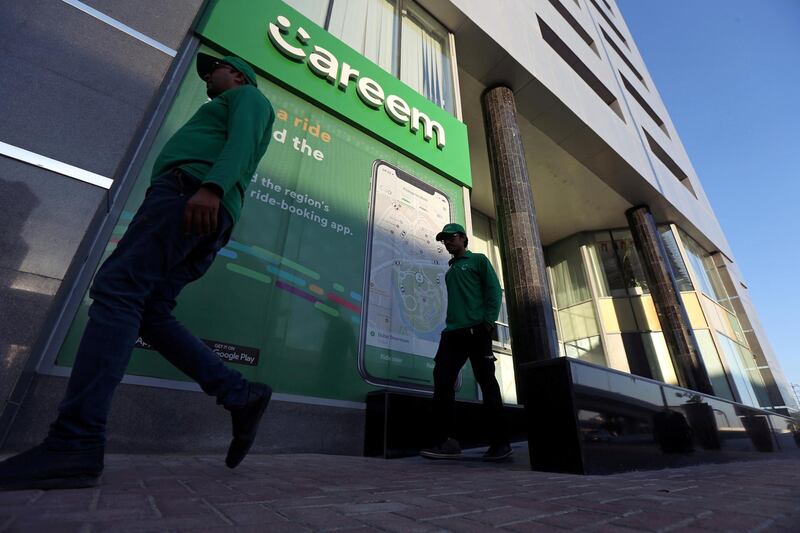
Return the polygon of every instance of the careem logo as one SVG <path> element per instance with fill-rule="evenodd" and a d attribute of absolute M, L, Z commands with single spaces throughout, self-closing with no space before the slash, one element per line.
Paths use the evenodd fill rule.
<path fill-rule="evenodd" d="M 339 61 L 331 52 L 314 44 L 313 49 L 308 55 L 306 49 L 311 46 L 311 36 L 304 28 L 298 27 L 293 37 L 300 46 L 292 45 L 283 35 L 290 35 L 291 21 L 284 16 L 278 16 L 275 23 L 269 23 L 268 36 L 271 43 L 286 57 L 296 62 L 305 63 L 313 73 L 345 92 L 353 81 L 356 86 L 356 92 L 363 103 L 373 109 L 383 108 L 386 114 L 398 125 L 407 127 L 414 135 L 421 129 L 425 141 L 430 142 L 436 133 L 436 145 L 439 150 L 444 148 L 446 140 L 443 126 L 429 117 L 418 109 L 410 106 L 403 98 L 393 94 L 386 95 L 381 85 L 371 78 L 362 75 L 348 63 Z"/>

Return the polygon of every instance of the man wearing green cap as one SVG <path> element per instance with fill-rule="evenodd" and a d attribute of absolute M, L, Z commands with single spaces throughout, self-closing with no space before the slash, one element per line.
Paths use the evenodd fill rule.
<path fill-rule="evenodd" d="M 183 286 L 200 278 L 210 267 L 218 251 L 226 244 L 241 213 L 245 189 L 267 148 L 275 115 L 270 103 L 258 89 L 255 72 L 244 60 L 233 56 L 218 58 L 202 53 L 197 56 L 197 73 L 205 81 L 208 100 L 166 143 L 155 162 L 150 186 L 143 202 L 113 253 L 97 271 L 90 294 L 93 301 L 68 386 L 56 420 L 42 444 L 0 463 L 0 489 L 73 488 L 95 486 L 103 469 L 106 422 L 114 390 L 123 376 L 138 337 L 161 353 L 168 361 L 198 382 L 202 389 L 232 414 L 233 436 L 225 461 L 230 468 L 238 466 L 249 450 L 272 392 L 268 385 L 245 381 L 241 374 L 225 365 L 218 356 L 171 315 Z"/>
<path fill-rule="evenodd" d="M 467 250 L 468 238 L 463 227 L 456 223 L 449 223 L 436 236 L 436 241 L 442 241 L 452 257 L 445 278 L 448 297 L 446 323 L 435 359 L 434 373 L 433 421 L 435 445 L 420 452 L 422 456 L 432 459 L 453 459 L 461 456 L 460 444 L 453 436 L 456 379 L 461 369 L 468 359 L 482 392 L 485 416 L 489 432 L 490 447 L 482 457 L 488 461 L 502 461 L 512 454 L 503 417 L 503 402 L 495 375 L 495 359 L 492 349 L 492 335 L 501 305 L 502 293 L 496 273 L 485 255 Z"/>

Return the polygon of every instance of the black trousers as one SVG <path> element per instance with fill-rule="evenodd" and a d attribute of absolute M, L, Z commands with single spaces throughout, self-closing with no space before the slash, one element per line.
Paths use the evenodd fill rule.
<path fill-rule="evenodd" d="M 455 385 L 460 370 L 469 358 L 476 379 L 482 391 L 485 423 L 490 443 L 494 445 L 507 444 L 508 440 L 506 425 L 503 416 L 503 404 L 499 386 L 495 376 L 495 358 L 492 351 L 491 333 L 481 325 L 475 327 L 443 332 L 435 359 L 433 409 L 434 437 L 437 442 L 443 442 L 446 438 L 454 436 L 455 409 Z"/>

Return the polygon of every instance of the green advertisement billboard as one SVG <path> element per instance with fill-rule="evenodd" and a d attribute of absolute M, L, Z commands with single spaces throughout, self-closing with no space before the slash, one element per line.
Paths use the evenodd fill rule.
<path fill-rule="evenodd" d="M 220 50 L 228 50 L 248 61 L 268 77 L 282 85 L 302 94 L 308 99 L 435 170 L 466 186 L 472 186 L 466 126 L 449 113 L 433 104 L 424 97 L 283 2 L 276 0 L 213 0 L 197 28 L 199 35 Z"/>
<path fill-rule="evenodd" d="M 433 356 L 446 309 L 444 274 L 448 257 L 433 239 L 444 221 L 464 221 L 463 187 L 378 139 L 261 76 L 258 84 L 276 111 L 272 141 L 245 194 L 242 218 L 206 276 L 184 289 L 175 312 L 177 318 L 248 379 L 270 383 L 276 392 L 336 400 L 363 401 L 367 392 L 386 385 L 426 391 L 432 384 Z M 191 67 L 181 84 L 105 252 L 112 251 L 144 197 L 154 160 L 170 136 L 206 102 L 205 85 Z M 138 342 L 127 374 L 173 380 L 189 380 L 156 352 Z M 87 319 L 88 295 L 75 317 L 55 364 L 70 367 Z M 471 372 L 466 373 L 459 394 L 463 398 L 475 398 L 476 390 Z M 221 55 L 218 51 L 202 45 L 201 51 Z"/>

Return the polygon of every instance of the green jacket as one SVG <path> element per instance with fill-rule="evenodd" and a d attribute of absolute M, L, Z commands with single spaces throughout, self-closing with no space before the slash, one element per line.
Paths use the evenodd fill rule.
<path fill-rule="evenodd" d="M 275 114 L 271 104 L 257 88 L 249 84 L 228 90 L 201 106 L 191 119 L 168 140 L 155 162 L 152 176 L 153 180 L 173 169 L 180 169 L 206 183 L 214 183 L 223 191 L 222 204 L 236 223 L 240 216 L 245 191 L 259 162 L 265 153 L 270 140 Z"/>
<path fill-rule="evenodd" d="M 445 276 L 448 295 L 448 301 L 445 331 L 470 327 L 485 323 L 493 325 L 498 317 L 502 299 L 502 291 L 496 274 L 491 264 L 485 255 L 468 251 L 461 258 L 449 260 L 450 267 Z"/>

